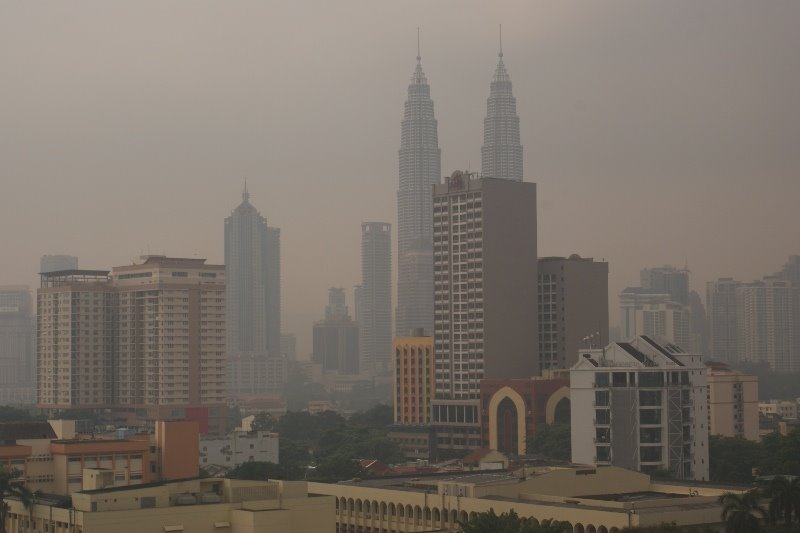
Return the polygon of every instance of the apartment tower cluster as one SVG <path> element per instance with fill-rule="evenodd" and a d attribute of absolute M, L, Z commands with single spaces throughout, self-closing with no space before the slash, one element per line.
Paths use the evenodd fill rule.
<path fill-rule="evenodd" d="M 205 260 L 146 256 L 142 263 L 116 267 L 111 270 L 65 270 L 42 273 L 37 298 L 37 404 L 50 413 L 65 409 L 108 409 L 116 422 L 153 426 L 158 420 L 179 418 L 198 421 L 203 432 L 219 432 L 225 428 L 225 266 L 205 264 Z"/>

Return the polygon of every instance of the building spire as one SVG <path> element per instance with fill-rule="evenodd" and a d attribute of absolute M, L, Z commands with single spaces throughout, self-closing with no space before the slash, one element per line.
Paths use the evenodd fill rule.
<path fill-rule="evenodd" d="M 502 41 L 502 24 L 500 24 L 499 35 L 499 57 L 502 61 L 503 54 Z"/>
<path fill-rule="evenodd" d="M 427 82 L 425 75 L 422 69 L 421 62 L 420 30 L 419 26 L 417 29 L 417 53 L 416 60 L 417 62 L 414 73 L 412 77 L 412 83 L 417 84 L 426 84 Z"/>
<path fill-rule="evenodd" d="M 247 185 L 247 181 L 245 178 L 244 183 L 244 187 L 242 196 L 243 202 L 248 202 L 249 200 L 250 195 L 248 191 Z"/>
<path fill-rule="evenodd" d="M 416 59 L 417 59 L 417 63 L 421 61 L 421 57 L 420 36 L 420 29 L 421 28 L 417 27 L 417 45 L 418 51 Z"/>

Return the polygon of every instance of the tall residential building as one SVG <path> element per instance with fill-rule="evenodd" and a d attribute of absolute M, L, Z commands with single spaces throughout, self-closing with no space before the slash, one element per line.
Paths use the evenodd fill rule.
<path fill-rule="evenodd" d="M 638 287 L 628 287 L 622 291 L 619 296 L 621 312 L 621 332 L 623 340 L 628 340 L 640 335 L 648 335 L 660 341 L 676 344 L 687 351 L 691 345 L 691 321 L 689 307 L 674 301 L 671 295 L 655 289 L 649 289 Z"/>
<path fill-rule="evenodd" d="M 332 287 L 329 291 L 329 302 L 325 310 L 325 319 L 314 324 L 313 329 L 313 348 L 312 361 L 321 365 L 323 373 L 358 374 L 360 369 L 359 352 L 359 326 L 349 315 L 345 301 L 344 289 Z"/>
<path fill-rule="evenodd" d="M 433 337 L 423 336 L 423 331 L 418 330 L 414 336 L 398 337 L 393 339 L 394 365 L 394 423 L 398 425 L 426 425 L 430 423 L 430 403 L 434 389 L 434 364 Z"/>
<path fill-rule="evenodd" d="M 78 269 L 78 257 L 69 255 L 45 255 L 40 258 L 40 265 L 39 272 L 42 273 L 52 272 L 66 270 L 73 270 Z"/>
<path fill-rule="evenodd" d="M 396 331 L 398 336 L 408 335 L 412 329 L 423 328 L 429 335 L 433 329 L 432 219 L 432 187 L 440 181 L 441 171 L 441 152 L 438 144 L 437 125 L 429 86 L 421 65 L 421 57 L 418 50 L 416 67 L 409 86 L 401 128 L 401 144 L 399 152 L 399 171 L 397 253 L 398 273 Z"/>
<path fill-rule="evenodd" d="M 392 304 L 391 265 L 391 241 L 390 224 L 379 222 L 362 222 L 362 242 L 361 246 L 362 272 L 362 282 L 359 294 L 359 314 L 356 318 L 359 324 L 361 371 L 373 374 L 383 374 L 391 371 L 392 336 L 391 321 Z"/>
<path fill-rule="evenodd" d="M 800 288 L 800 255 L 794 255 L 789 257 L 780 274 L 781 277 L 792 283 L 796 286 Z"/>
<path fill-rule="evenodd" d="M 737 304 L 736 292 L 741 283 L 730 278 L 721 278 L 715 281 L 706 282 L 706 305 L 708 321 L 708 334 L 709 356 L 715 360 L 733 363 L 738 360 L 738 345 Z"/>
<path fill-rule="evenodd" d="M 523 177 L 523 148 L 520 141 L 520 121 L 516 111 L 516 100 L 513 95 L 511 81 L 503 61 L 502 42 L 501 43 L 498 63 L 490 87 L 490 94 L 487 100 L 487 112 L 484 122 L 484 142 L 481 149 L 482 173 L 484 177 L 522 181 Z"/>
<path fill-rule="evenodd" d="M 37 356 L 38 405 L 47 410 L 87 408 L 110 410 L 115 417 L 147 425 L 166 418 L 184 418 L 197 421 L 203 432 L 220 432 L 225 426 L 225 268 L 221 265 L 206 265 L 205 260 L 146 256 L 143 263 L 113 268 L 110 274 L 104 270 L 76 270 L 45 273 L 37 296 L 38 306 Z"/>
<path fill-rule="evenodd" d="M 754 375 L 748 375 L 732 369 L 727 364 L 716 362 L 706 363 L 707 370 L 706 374 L 708 387 L 708 424 L 709 434 L 730 437 L 739 437 L 755 441 L 759 441 L 759 413 L 758 390 L 758 377 Z"/>
<path fill-rule="evenodd" d="M 707 390 L 705 366 L 701 355 L 688 353 L 674 344 L 660 344 L 647 336 L 639 336 L 629 342 L 612 343 L 605 348 L 581 351 L 579 359 L 570 372 L 572 462 L 583 464 L 619 466 L 648 473 L 658 470 L 668 470 L 675 479 L 709 480 Z"/>
<path fill-rule="evenodd" d="M 672 301 L 685 305 L 689 305 L 689 271 L 686 269 L 679 269 L 669 266 L 654 268 L 645 268 L 640 271 L 640 283 L 642 288 L 649 289 L 664 294 L 670 294 Z"/>
<path fill-rule="evenodd" d="M 706 309 L 699 294 L 692 290 L 689 294 L 689 301 L 688 306 L 690 314 L 690 351 L 694 353 L 699 353 L 707 356 L 709 352 L 708 345 L 708 321 Z"/>
<path fill-rule="evenodd" d="M 249 201 L 250 195 L 245 187 L 241 203 L 225 221 L 225 250 L 227 323 L 226 350 L 229 356 L 246 355 L 267 356 L 280 354 L 280 229 L 267 226 L 267 222 Z"/>
<path fill-rule="evenodd" d="M 738 340 L 738 360 L 748 362 L 766 364 L 775 372 L 794 372 L 800 370 L 800 356 L 797 349 L 798 343 L 795 338 L 795 320 L 794 313 L 798 287 L 794 287 L 789 281 L 776 276 L 767 276 L 763 280 L 739 286 L 736 291 Z"/>
<path fill-rule="evenodd" d="M 435 310 L 434 351 L 436 363 L 434 399 L 432 403 L 432 420 L 437 429 L 439 447 L 456 449 L 470 449 L 480 446 L 479 383 L 484 378 L 510 378 L 535 375 L 539 372 L 537 322 L 537 251 L 536 184 L 501 179 L 475 178 L 458 171 L 434 188 L 434 300 Z"/>
<path fill-rule="evenodd" d="M 545 369 L 568 368 L 575 364 L 579 348 L 605 346 L 609 340 L 608 263 L 596 261 L 573 254 L 569 258 L 559 257 L 549 257 L 538 259 L 538 311 L 539 361 L 540 371 Z"/>
<path fill-rule="evenodd" d="M 0 286 L 0 405 L 11 404 L 35 404 L 35 322 L 30 291 L 27 286 Z"/>

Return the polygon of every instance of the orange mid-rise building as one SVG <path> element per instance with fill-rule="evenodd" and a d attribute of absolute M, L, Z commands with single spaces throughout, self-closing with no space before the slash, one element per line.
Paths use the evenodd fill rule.
<path fill-rule="evenodd" d="M 394 374 L 394 423 L 400 425 L 424 425 L 430 423 L 430 402 L 434 388 L 434 361 L 433 338 L 422 336 L 422 331 L 417 331 L 418 335 L 406 337 L 397 337 L 393 340 Z"/>
<path fill-rule="evenodd" d="M 74 421 L 45 422 L 0 424 L 0 467 L 12 471 L 16 479 L 23 481 L 30 490 L 52 494 L 67 495 L 87 488 L 86 471 L 103 472 L 112 486 L 128 486 L 157 481 L 192 478 L 197 476 L 199 471 L 199 430 L 196 422 L 182 421 L 159 421 L 154 434 L 136 434 L 126 438 L 100 438 L 76 434 Z"/>

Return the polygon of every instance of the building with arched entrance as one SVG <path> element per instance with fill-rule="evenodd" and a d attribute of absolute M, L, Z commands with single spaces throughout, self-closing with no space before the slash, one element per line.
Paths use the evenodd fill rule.
<path fill-rule="evenodd" d="M 543 377 L 534 377 L 526 379 L 493 379 L 483 380 L 480 385 L 481 411 L 481 440 L 484 447 L 512 455 L 525 455 L 527 437 L 535 433 L 538 428 L 558 422 L 568 424 L 570 415 L 569 380 L 556 374 Z"/>

